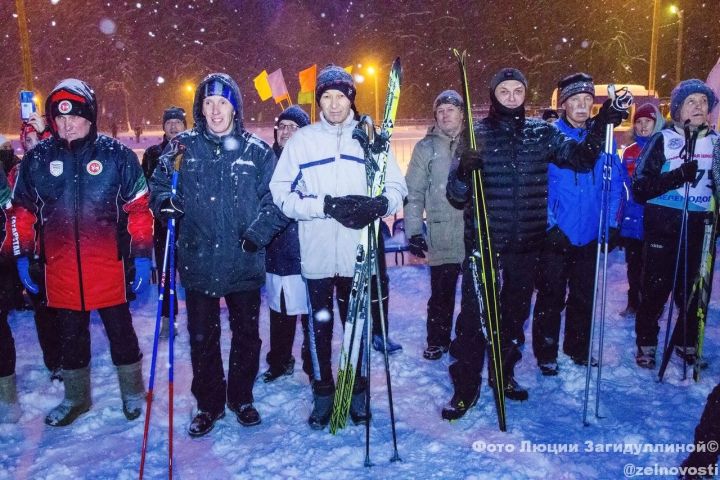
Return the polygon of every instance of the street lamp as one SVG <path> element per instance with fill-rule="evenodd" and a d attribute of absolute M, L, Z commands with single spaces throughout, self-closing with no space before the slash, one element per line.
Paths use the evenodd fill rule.
<path fill-rule="evenodd" d="M 379 118 L 379 103 L 378 80 L 379 70 L 372 66 L 368 66 L 367 71 L 368 75 L 372 76 L 374 80 L 374 90 L 375 110 L 374 123 L 378 124 L 382 119 Z"/>
<path fill-rule="evenodd" d="M 683 37 L 684 25 L 684 11 L 678 7 L 673 4 L 670 8 L 671 13 L 676 14 L 678 18 L 678 26 L 676 66 L 676 84 L 680 83 L 681 79 L 682 61 Z"/>

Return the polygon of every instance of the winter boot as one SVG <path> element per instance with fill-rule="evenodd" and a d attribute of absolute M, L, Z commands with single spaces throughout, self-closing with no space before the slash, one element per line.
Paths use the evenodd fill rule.
<path fill-rule="evenodd" d="M 517 401 L 524 401 L 528 400 L 529 396 L 528 390 L 520 386 L 517 382 L 514 377 L 509 377 L 505 380 L 504 391 L 504 396 L 509 399 Z"/>
<path fill-rule="evenodd" d="M 543 376 L 557 376 L 559 372 L 559 367 L 556 360 L 553 360 L 545 362 L 538 362 L 538 366 Z"/>
<path fill-rule="evenodd" d="M 123 406 L 123 412 L 128 420 L 134 420 L 140 416 L 146 399 L 143 379 L 142 376 L 142 367 L 141 360 L 137 362 L 129 365 L 121 365 L 117 367 L 118 376 Z"/>
<path fill-rule="evenodd" d="M 635 358 L 636 364 L 642 368 L 654 369 L 656 365 L 655 355 L 656 357 L 656 346 L 639 346 Z"/>
<path fill-rule="evenodd" d="M 214 414 L 205 411 L 199 410 L 191 422 L 188 428 L 188 433 L 191 437 L 195 438 L 203 436 L 210 432 L 214 427 L 216 422 L 225 417 L 225 412 L 224 409 L 218 413 Z"/>
<path fill-rule="evenodd" d="M 311 428 L 315 430 L 321 430 L 329 423 L 333 408 L 334 398 L 334 392 L 328 395 L 322 395 L 313 391 L 313 396 L 314 404 L 313 409 L 309 417 L 308 422 Z"/>
<path fill-rule="evenodd" d="M 91 407 L 90 384 L 90 374 L 89 367 L 85 367 L 79 369 L 69 370 L 65 369 L 63 372 L 64 376 L 65 396 L 63 401 L 52 410 L 48 414 L 45 419 L 46 424 L 52 426 L 65 426 L 70 424 L 82 414 L 88 411 Z"/>
<path fill-rule="evenodd" d="M 367 383 L 365 379 L 358 379 L 351 399 L 350 410 L 350 417 L 355 425 L 365 425 L 371 417 L 371 414 L 369 410 L 369 406 L 366 401 Z"/>
<path fill-rule="evenodd" d="M 392 355 L 401 352 L 403 347 L 399 344 L 393 341 L 387 336 L 385 343 L 382 336 L 377 334 L 373 336 L 372 344 L 374 349 L 379 352 L 384 353 L 384 342 L 387 346 L 387 351 L 388 355 Z"/>
<path fill-rule="evenodd" d="M 271 366 L 262 376 L 264 383 L 270 383 L 283 376 L 291 376 L 294 372 L 295 359 L 291 356 L 288 361 L 278 367 Z"/>
<path fill-rule="evenodd" d="M 428 360 L 437 360 L 441 358 L 443 354 L 448 352 L 448 347 L 444 346 L 428 346 L 423 353 L 423 357 Z"/>
<path fill-rule="evenodd" d="M 21 413 L 17 399 L 16 375 L 14 373 L 8 376 L 0 377 L 0 424 L 5 423 L 16 423 L 19 421 Z"/>
<path fill-rule="evenodd" d="M 518 384 L 514 377 L 514 369 L 516 364 L 522 359 L 522 355 L 518 347 L 514 345 L 503 350 L 503 370 L 504 396 L 511 400 L 520 401 L 524 401 L 528 399 L 529 395 L 527 390 Z M 491 376 L 488 380 L 492 387 L 493 376 Z"/>
<path fill-rule="evenodd" d="M 229 405 L 229 407 L 236 415 L 237 421 L 242 425 L 246 427 L 253 426 L 257 425 L 261 423 L 261 418 L 257 410 L 251 402 L 246 404 L 236 405 Z"/>
<path fill-rule="evenodd" d="M 463 393 L 456 390 L 448 404 L 442 409 L 441 415 L 443 419 L 450 421 L 456 420 L 464 416 L 466 412 L 476 404 L 479 396 L 480 387 L 474 389 L 474 393 Z"/>

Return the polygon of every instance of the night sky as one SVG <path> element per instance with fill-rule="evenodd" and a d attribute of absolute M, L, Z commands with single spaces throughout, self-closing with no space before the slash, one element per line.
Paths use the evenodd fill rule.
<path fill-rule="evenodd" d="M 260 102 L 251 80 L 263 69 L 271 72 L 281 67 L 294 102 L 298 88 L 297 72 L 315 63 L 352 65 L 363 74 L 368 65 L 380 66 L 380 98 L 384 97 L 387 69 L 395 55 L 403 58 L 404 82 L 398 117 L 403 118 L 429 118 L 433 97 L 446 88 L 459 88 L 459 77 L 451 48 L 468 49 L 471 59 L 469 71 L 473 104 L 486 102 L 488 79 L 502 66 L 520 67 L 530 82 L 528 103 L 548 105 L 551 92 L 560 77 L 579 70 L 593 74 L 597 83 L 647 83 L 652 17 L 652 0 L 594 0 L 590 2 L 559 0 L 422 1 L 252 1 L 238 0 L 136 1 L 26 0 L 35 88 L 43 97 L 62 78 L 77 77 L 88 81 L 95 89 L 101 104 L 101 129 L 114 120 L 125 126 L 125 99 L 131 124 L 148 121 L 158 125 L 163 108 L 174 103 L 189 109 L 193 96 L 182 88 L 215 71 L 224 71 L 235 77 L 244 95 L 246 121 L 270 121 L 281 109 L 271 101 Z M 717 0 L 678 0 L 685 14 L 683 76 L 705 78 L 720 55 L 720 14 Z M 5 68 L 0 78 L 0 99 L 8 108 L 0 109 L 0 131 L 14 131 L 19 121 L 17 93 L 22 85 L 22 68 L 14 0 L 0 1 L 0 60 Z M 661 0 L 660 33 L 656 82 L 661 96 L 668 96 L 674 83 L 678 22 L 669 9 L 671 1 Z M 373 112 L 373 83 L 371 78 L 359 87 L 357 106 L 362 112 Z"/>

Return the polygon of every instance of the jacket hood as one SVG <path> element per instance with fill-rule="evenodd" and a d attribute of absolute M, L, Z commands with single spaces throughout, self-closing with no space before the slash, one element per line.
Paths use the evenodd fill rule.
<path fill-rule="evenodd" d="M 212 82 L 217 81 L 228 87 L 237 100 L 237 106 L 235 107 L 234 126 L 237 134 L 244 129 L 243 120 L 243 100 L 238 85 L 229 75 L 222 73 L 214 73 L 207 75 L 198 86 L 195 93 L 195 97 L 193 105 L 193 110 L 194 128 L 203 132 L 207 132 L 207 126 L 205 118 L 202 112 L 202 105 L 205 98 L 205 86 Z"/>
<path fill-rule="evenodd" d="M 651 133 L 646 137 L 641 137 L 636 134 L 633 125 L 633 137 L 636 142 L 641 143 L 643 138 L 646 140 L 653 136 L 654 134 L 659 132 L 663 129 L 665 125 L 665 121 L 663 116 L 659 109 L 656 105 L 652 104 L 648 104 L 654 109 L 656 121 L 653 129 Z"/>

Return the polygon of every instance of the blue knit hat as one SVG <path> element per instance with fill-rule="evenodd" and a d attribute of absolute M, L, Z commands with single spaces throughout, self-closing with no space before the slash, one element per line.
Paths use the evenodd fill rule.
<path fill-rule="evenodd" d="M 296 105 L 292 105 L 283 111 L 279 116 L 275 125 L 279 125 L 282 120 L 288 120 L 292 121 L 298 125 L 298 127 L 303 127 L 309 124 L 310 120 L 308 114 L 300 107 Z"/>
<path fill-rule="evenodd" d="M 226 98 L 233 106 L 236 111 L 238 108 L 238 102 L 230 85 L 223 82 L 219 79 L 213 79 L 205 84 L 203 94 L 203 98 L 216 95 Z"/>
<path fill-rule="evenodd" d="M 323 93 L 328 90 L 332 89 L 341 91 L 345 96 L 349 98 L 352 104 L 354 104 L 356 92 L 352 76 L 341 67 L 333 64 L 328 64 L 320 71 L 317 77 L 315 94 L 318 105 Z"/>
<path fill-rule="evenodd" d="M 673 120 L 680 121 L 679 115 L 683 104 L 687 97 L 693 94 L 698 93 L 706 95 L 708 102 L 708 111 L 712 110 L 716 103 L 717 99 L 712 89 L 699 79 L 688 79 L 680 82 L 673 90 L 671 94 L 670 112 Z"/>

